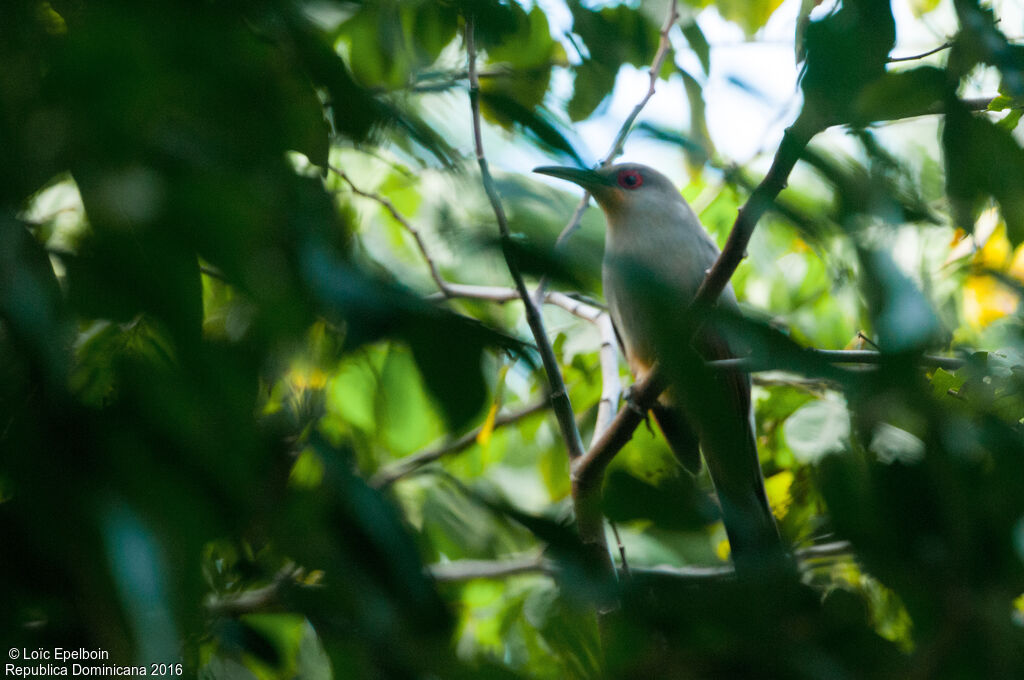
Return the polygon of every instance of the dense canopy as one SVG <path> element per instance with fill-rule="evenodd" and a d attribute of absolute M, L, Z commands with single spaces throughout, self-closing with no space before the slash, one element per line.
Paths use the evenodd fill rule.
<path fill-rule="evenodd" d="M 104 649 L 116 665 L 172 664 L 148 673 L 225 678 L 1020 677 L 1024 672 L 1024 215 L 1024 15 L 1013 0 L 543 2 L 487 0 L 262 0 L 256 3 L 98 0 L 6 0 L 0 4 L 0 635 L 11 650 Z M 533 165 L 604 165 L 624 155 L 671 175 L 725 254 L 695 305 L 676 310 L 688 329 L 712 319 L 751 349 L 739 367 L 753 375 L 757 442 L 771 505 L 798 574 L 737 577 L 707 471 L 691 477 L 622 394 L 632 380 L 618 352 L 600 286 L 603 218 L 577 191 L 530 174 Z M 783 103 L 755 61 L 782 34 L 794 90 Z M 759 147 L 731 158 L 728 126 L 742 127 L 752 110 L 773 118 Z M 730 315 L 712 304 L 730 279 L 744 313 Z M 727 368 L 678 361 L 665 370 L 674 379 Z M 722 71 L 728 40 L 746 48 L 744 68 Z M 649 405 L 660 385 L 643 384 L 630 397 Z"/>

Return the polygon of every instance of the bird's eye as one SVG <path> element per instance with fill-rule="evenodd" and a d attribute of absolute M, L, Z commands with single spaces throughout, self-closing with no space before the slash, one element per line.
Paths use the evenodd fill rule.
<path fill-rule="evenodd" d="M 629 169 L 627 170 L 623 170 L 618 173 L 617 180 L 620 186 L 627 189 L 635 189 L 641 186 L 643 182 L 643 178 L 640 172 L 634 169 Z"/>

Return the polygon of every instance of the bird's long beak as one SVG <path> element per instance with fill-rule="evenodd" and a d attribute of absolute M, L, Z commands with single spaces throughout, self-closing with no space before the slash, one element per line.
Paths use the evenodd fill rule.
<path fill-rule="evenodd" d="M 547 175 L 572 182 L 591 192 L 596 189 L 608 186 L 609 182 L 605 177 L 592 170 L 569 167 L 555 166 L 541 166 L 533 169 L 533 172 Z"/>

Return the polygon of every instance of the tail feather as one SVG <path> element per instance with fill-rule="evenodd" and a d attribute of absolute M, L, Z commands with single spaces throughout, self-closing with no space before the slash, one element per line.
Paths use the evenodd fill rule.
<path fill-rule="evenodd" d="M 767 498 L 754 440 L 753 433 L 749 431 L 738 437 L 729 437 L 727 441 L 716 441 L 719 437 L 707 436 L 702 441 L 704 455 L 717 495 L 734 560 L 739 568 L 746 561 L 756 560 L 761 561 L 784 553 L 784 547 Z"/>
<path fill-rule="evenodd" d="M 721 408 L 710 413 L 704 408 L 704 416 L 695 425 L 701 444 L 701 449 L 717 494 L 735 565 L 740 572 L 789 565 L 790 560 L 780 535 L 766 495 L 763 476 L 759 460 L 752 416 L 749 375 L 738 372 L 723 372 L 710 380 L 721 390 Z M 706 361 L 735 356 L 724 339 L 706 330 L 699 338 L 699 351 Z M 708 395 L 696 395 L 686 394 L 688 400 L 707 399 Z"/>
<path fill-rule="evenodd" d="M 660 401 L 651 408 L 652 413 L 673 453 L 686 470 L 694 475 L 699 474 L 702 466 L 698 435 L 682 411 L 664 401 Z"/>

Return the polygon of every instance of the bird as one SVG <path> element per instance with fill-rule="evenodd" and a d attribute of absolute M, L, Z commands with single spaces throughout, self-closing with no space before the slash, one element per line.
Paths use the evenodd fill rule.
<path fill-rule="evenodd" d="M 751 399 L 751 380 L 745 372 L 710 373 L 703 362 L 736 357 L 738 348 L 711 325 L 705 324 L 696 333 L 686 314 L 708 270 L 721 253 L 689 204 L 666 176 L 651 167 L 636 163 L 623 163 L 591 169 L 555 166 L 538 166 L 533 172 L 572 182 L 589 192 L 605 215 L 607 226 L 602 271 L 604 293 L 620 344 L 636 383 L 647 377 L 655 364 L 675 378 L 650 410 L 677 459 L 693 474 L 700 470 L 701 452 L 715 490 L 737 572 L 786 562 L 785 550 L 767 498 L 757 451 Z M 722 293 L 718 305 L 738 312 L 737 300 L 730 284 Z"/>

